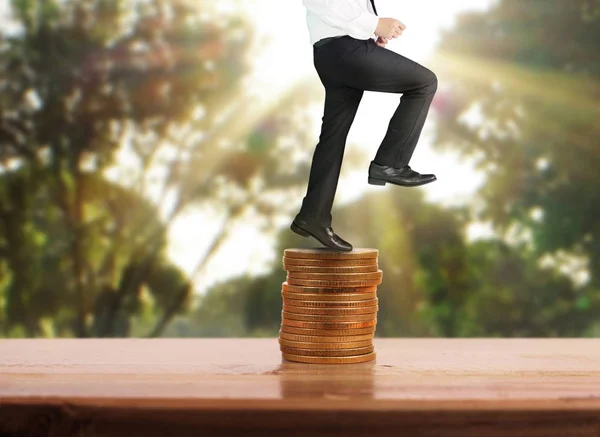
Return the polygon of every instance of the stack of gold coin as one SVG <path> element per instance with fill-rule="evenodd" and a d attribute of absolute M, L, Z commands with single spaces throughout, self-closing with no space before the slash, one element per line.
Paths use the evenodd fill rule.
<path fill-rule="evenodd" d="M 345 364 L 367 362 L 376 358 L 373 341 L 377 320 L 378 300 L 376 294 L 377 287 L 382 281 L 382 272 L 378 267 L 378 249 L 356 248 L 349 252 L 336 251 L 325 248 L 313 249 L 285 249 L 283 259 L 284 268 L 288 272 L 286 280 L 282 285 L 282 298 L 283 302 L 282 321 L 279 338 L 280 348 L 284 359 L 296 362 L 320 364 Z"/>

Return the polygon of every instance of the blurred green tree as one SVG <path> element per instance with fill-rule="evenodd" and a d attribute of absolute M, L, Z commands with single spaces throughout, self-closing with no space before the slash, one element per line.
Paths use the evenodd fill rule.
<path fill-rule="evenodd" d="M 16 31 L 0 33 L 0 230 L 0 254 L 1 328 L 5 335 L 115 336 L 140 335 L 145 327 L 149 336 L 159 335 L 167 322 L 190 302 L 191 282 L 163 256 L 167 229 L 176 214 L 163 221 L 160 209 L 167 189 L 155 203 L 146 200 L 156 154 L 187 129 L 197 133 L 219 115 L 207 112 L 230 101 L 247 69 L 248 25 L 235 16 L 215 16 L 210 1 L 202 5 L 158 0 L 144 3 L 121 0 L 12 1 Z M 122 180 L 112 181 L 107 176 L 125 147 L 129 147 L 141 170 L 129 185 Z M 186 195 L 178 198 L 175 210 L 179 211 L 193 199 L 187 186 Z M 168 183 L 173 183 L 176 164 L 172 163 Z M 189 173 L 176 175 L 191 184 Z"/>
<path fill-rule="evenodd" d="M 486 285 L 481 291 L 478 320 L 497 320 L 497 310 L 511 303 L 513 318 L 506 318 L 504 327 L 482 325 L 478 332 L 491 334 L 528 333 L 533 335 L 582 334 L 591 330 L 594 322 L 600 320 L 600 227 L 597 218 L 600 213 L 599 178 L 596 164 L 600 157 L 600 105 L 600 54 L 596 48 L 600 37 L 600 8 L 598 2 L 587 0 L 564 2 L 560 0 L 501 0 L 487 12 L 466 14 L 460 17 L 455 28 L 444 33 L 434 68 L 444 80 L 435 106 L 438 110 L 436 144 L 441 148 L 453 149 L 472 159 L 488 178 L 471 206 L 475 219 L 491 223 L 499 236 L 513 247 L 510 255 L 499 250 L 500 242 L 475 244 L 473 248 L 480 256 L 469 261 L 493 274 L 493 264 L 504 264 L 510 259 L 523 265 L 515 271 L 516 277 L 494 276 L 489 281 L 499 287 L 494 301 L 492 291 Z M 575 290 L 568 291 L 563 281 L 556 277 L 550 283 L 532 273 L 549 264 L 572 278 Z M 518 309 L 524 298 L 540 306 Z M 541 314 L 532 319 L 533 307 Z"/>
<path fill-rule="evenodd" d="M 594 325 L 598 320 L 597 306 L 590 307 L 592 297 L 590 288 L 581 290 L 565 275 L 553 268 L 541 268 L 536 257 L 529 254 L 527 248 L 513 246 L 501 241 L 494 239 L 477 241 L 471 244 L 467 260 L 468 265 L 470 286 L 476 289 L 464 306 L 465 322 L 465 335 L 472 336 L 517 337 L 579 337 L 592 334 Z"/>

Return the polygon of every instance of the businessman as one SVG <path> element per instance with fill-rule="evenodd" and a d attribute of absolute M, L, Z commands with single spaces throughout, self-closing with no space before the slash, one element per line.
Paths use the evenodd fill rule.
<path fill-rule="evenodd" d="M 399 105 L 391 119 L 385 136 L 370 164 L 367 183 L 374 185 L 393 184 L 408 187 L 421 186 L 437 180 L 434 174 L 421 174 L 410 168 L 409 163 L 418 141 L 437 87 L 437 77 L 431 70 L 403 56 L 385 48 L 388 41 L 400 37 L 407 26 L 395 18 L 379 18 L 374 0 L 303 0 L 313 53 L 314 65 L 325 90 L 325 99 L 320 136 L 313 156 L 307 190 L 299 212 L 290 226 L 291 230 L 305 237 L 314 237 L 325 246 L 340 251 L 352 251 L 352 245 L 333 232 L 331 211 L 340 173 L 347 136 L 354 119 L 364 91 L 402 93 Z"/>

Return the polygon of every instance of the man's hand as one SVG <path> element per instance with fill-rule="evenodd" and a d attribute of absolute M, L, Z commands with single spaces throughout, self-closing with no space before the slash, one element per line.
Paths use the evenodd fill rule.
<path fill-rule="evenodd" d="M 376 41 L 377 45 L 381 47 L 385 48 L 388 42 L 389 41 L 385 38 L 379 37 L 378 38 Z"/>
<path fill-rule="evenodd" d="M 375 33 L 378 37 L 381 37 L 389 40 L 393 38 L 396 38 L 401 35 L 403 31 L 407 28 L 403 23 L 398 20 L 391 18 L 380 18 Z"/>

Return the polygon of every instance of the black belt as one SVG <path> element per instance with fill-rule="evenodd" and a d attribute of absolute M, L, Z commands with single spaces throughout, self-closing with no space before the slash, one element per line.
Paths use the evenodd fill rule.
<path fill-rule="evenodd" d="M 315 43 L 314 42 L 314 47 L 317 48 L 335 39 L 345 36 L 346 35 L 340 35 L 338 36 L 328 37 L 321 39 Z"/>

